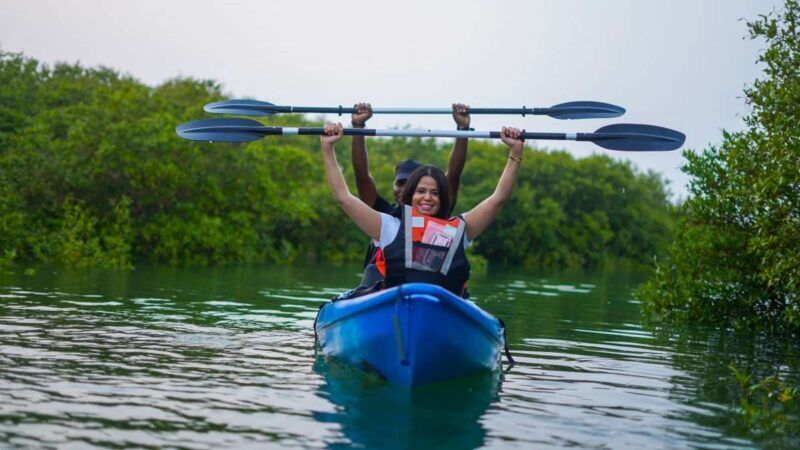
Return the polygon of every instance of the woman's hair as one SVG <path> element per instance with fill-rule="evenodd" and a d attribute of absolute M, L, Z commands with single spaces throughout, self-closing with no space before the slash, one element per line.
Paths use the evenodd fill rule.
<path fill-rule="evenodd" d="M 436 182 L 438 187 L 440 207 L 438 212 L 433 216 L 439 218 L 449 218 L 451 211 L 448 182 L 443 171 L 435 166 L 423 165 L 414 170 L 409 176 L 404 187 L 402 198 L 403 205 L 411 205 L 413 196 L 418 184 L 422 177 L 427 176 L 432 177 Z"/>

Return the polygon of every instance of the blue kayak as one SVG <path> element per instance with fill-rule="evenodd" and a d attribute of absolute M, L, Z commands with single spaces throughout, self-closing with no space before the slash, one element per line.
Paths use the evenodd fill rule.
<path fill-rule="evenodd" d="M 504 344 L 503 328 L 499 320 L 473 304 L 438 286 L 421 283 L 411 283 L 353 299 L 337 301 L 324 305 L 317 316 L 315 328 L 322 354 L 342 361 L 347 364 L 378 375 L 393 383 L 411 387 L 454 378 L 476 372 L 496 369 Z"/>

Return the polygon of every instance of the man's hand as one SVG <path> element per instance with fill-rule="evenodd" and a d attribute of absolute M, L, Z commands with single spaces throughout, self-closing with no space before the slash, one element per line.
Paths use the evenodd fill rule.
<path fill-rule="evenodd" d="M 469 106 L 464 104 L 458 103 L 452 104 L 453 113 L 453 117 L 456 123 L 458 128 L 469 128 L 470 124 L 471 118 L 469 114 Z"/>
<path fill-rule="evenodd" d="M 366 125 L 366 121 L 371 118 L 373 114 L 371 104 L 369 103 L 358 103 L 354 105 L 356 111 L 352 114 L 351 118 L 351 122 L 354 127 L 363 127 Z"/>

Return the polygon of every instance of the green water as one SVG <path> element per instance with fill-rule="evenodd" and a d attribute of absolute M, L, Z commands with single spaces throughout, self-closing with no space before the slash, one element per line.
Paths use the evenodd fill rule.
<path fill-rule="evenodd" d="M 34 274 L 0 273 L 0 447 L 72 448 L 115 447 L 166 448 L 583 448 L 709 448 L 790 447 L 794 444 L 778 436 L 760 436 L 755 440 L 736 424 L 728 364 L 732 361 L 781 370 L 789 376 L 797 376 L 783 346 L 762 338 L 704 329 L 648 329 L 640 323 L 639 305 L 630 293 L 644 275 L 619 273 L 555 273 L 500 271 L 474 277 L 470 287 L 476 304 L 507 321 L 509 344 L 518 364 L 503 372 L 490 373 L 413 390 L 392 386 L 314 354 L 312 323 L 319 303 L 358 282 L 358 267 L 179 269 L 141 266 L 132 272 L 38 268 Z"/>

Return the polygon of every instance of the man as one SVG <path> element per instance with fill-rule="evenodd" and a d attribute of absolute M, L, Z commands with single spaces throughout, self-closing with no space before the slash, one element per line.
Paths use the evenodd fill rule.
<path fill-rule="evenodd" d="M 396 166 L 395 177 L 393 184 L 393 191 L 395 203 L 391 204 L 379 194 L 374 180 L 370 173 L 365 138 L 362 136 L 352 136 L 351 157 L 356 179 L 358 194 L 360 199 L 375 210 L 398 217 L 402 214 L 402 203 L 401 199 L 405 183 L 408 177 L 420 164 L 410 159 L 403 161 Z M 455 142 L 445 174 L 450 187 L 450 203 L 452 207 L 448 214 L 452 213 L 456 203 L 460 179 L 465 163 L 468 142 L 467 138 L 458 138 Z M 372 117 L 372 109 L 370 103 L 359 103 L 353 106 L 356 110 L 351 117 L 351 123 L 353 128 L 364 128 L 368 119 Z M 452 105 L 454 119 L 458 130 L 470 130 L 470 118 L 468 105 L 458 103 Z M 375 249 L 371 242 L 364 263 L 365 267 L 373 260 Z"/>

